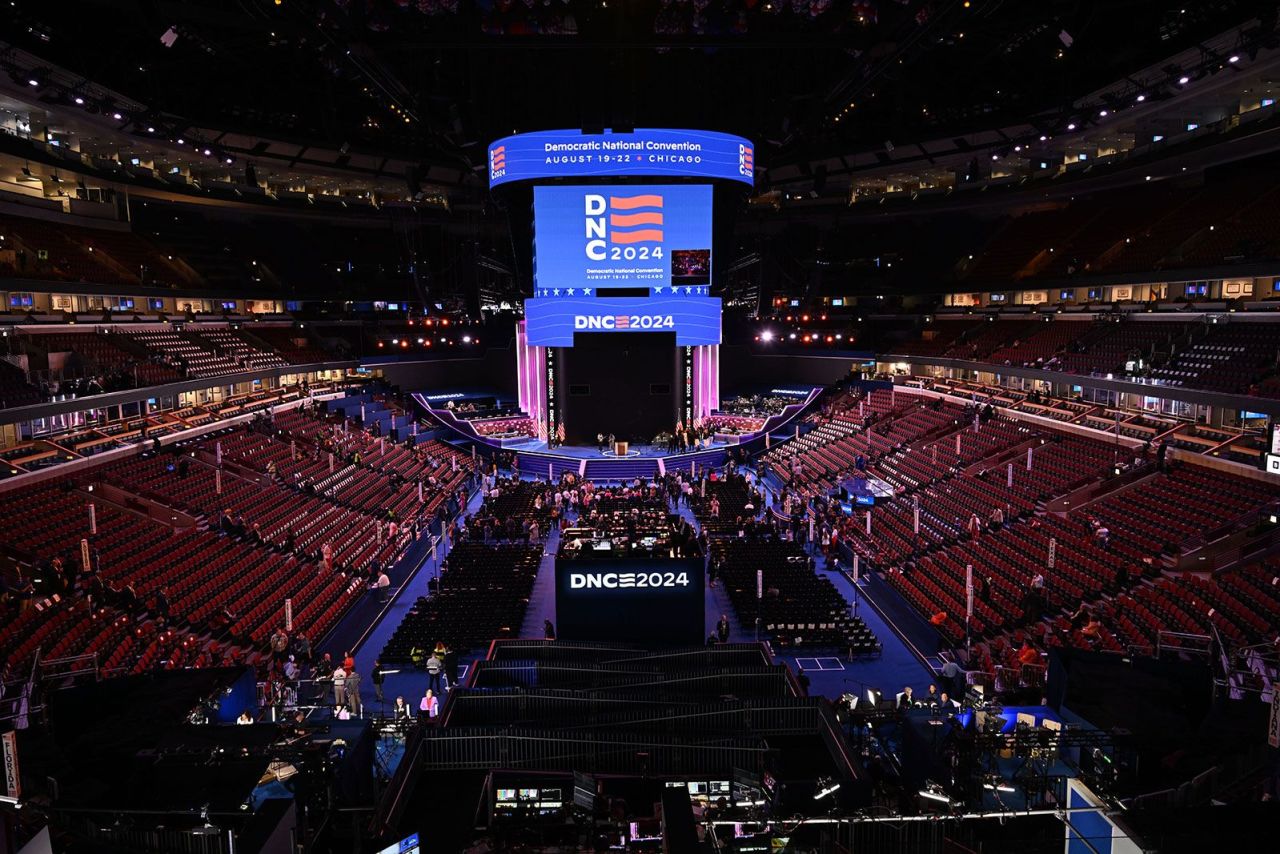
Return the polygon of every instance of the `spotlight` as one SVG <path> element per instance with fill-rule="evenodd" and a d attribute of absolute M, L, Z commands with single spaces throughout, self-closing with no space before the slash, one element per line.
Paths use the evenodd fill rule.
<path fill-rule="evenodd" d="M 1177 82 L 1181 85 L 1186 85 L 1190 82 L 1190 78 L 1187 76 L 1181 76 Z"/>
<path fill-rule="evenodd" d="M 1145 101 L 1147 97 L 1143 94 L 1139 94 L 1136 98 L 1136 102 L 1141 103 Z"/>
<path fill-rule="evenodd" d="M 32 87 L 36 87 L 40 86 L 40 82 L 37 78 L 33 77 L 27 80 L 28 84 Z"/>
<path fill-rule="evenodd" d="M 115 120 L 122 120 L 123 116 L 118 112 L 114 112 L 111 117 Z"/>
<path fill-rule="evenodd" d="M 761 333 L 761 340 L 768 342 L 774 340 L 774 334 L 771 330 L 766 330 Z"/>
<path fill-rule="evenodd" d="M 1068 132 L 1069 131 L 1074 131 L 1077 127 L 1075 123 L 1070 123 L 1067 127 Z"/>
<path fill-rule="evenodd" d="M 79 96 L 74 97 L 74 102 L 76 105 L 83 106 L 85 102 L 83 98 Z"/>
<path fill-rule="evenodd" d="M 1238 62 L 1240 58 L 1239 55 L 1232 55 L 1228 60 L 1228 62 L 1234 64 Z"/>
<path fill-rule="evenodd" d="M 1104 109 L 1099 112 L 1099 116 L 1104 118 L 1108 116 L 1109 114 L 1107 110 Z"/>

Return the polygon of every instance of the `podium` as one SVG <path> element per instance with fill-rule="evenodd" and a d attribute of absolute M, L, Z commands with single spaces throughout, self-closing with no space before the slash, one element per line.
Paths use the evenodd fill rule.
<path fill-rule="evenodd" d="M 615 441 L 614 448 L 615 455 L 619 457 L 624 457 L 628 454 L 629 444 L 627 441 Z"/>

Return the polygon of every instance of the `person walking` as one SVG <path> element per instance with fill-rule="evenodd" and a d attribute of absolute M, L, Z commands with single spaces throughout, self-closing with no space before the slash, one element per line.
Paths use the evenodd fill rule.
<path fill-rule="evenodd" d="M 371 681 L 374 687 L 375 697 L 379 704 L 384 703 L 383 686 L 385 677 L 382 671 L 380 660 L 375 659 L 371 672 Z"/>

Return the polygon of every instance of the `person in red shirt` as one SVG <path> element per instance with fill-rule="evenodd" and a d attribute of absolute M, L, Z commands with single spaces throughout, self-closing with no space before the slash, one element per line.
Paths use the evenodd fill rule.
<path fill-rule="evenodd" d="M 1029 642 L 1025 641 L 1018 653 L 1018 661 L 1022 664 L 1036 664 L 1040 662 L 1040 656 L 1039 652 L 1030 646 Z"/>

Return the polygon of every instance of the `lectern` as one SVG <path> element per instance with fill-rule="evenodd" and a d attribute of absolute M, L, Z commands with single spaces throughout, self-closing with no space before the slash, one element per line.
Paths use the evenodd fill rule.
<path fill-rule="evenodd" d="M 626 441 L 616 441 L 614 444 L 614 450 L 617 457 L 624 457 L 628 454 L 629 443 Z"/>

